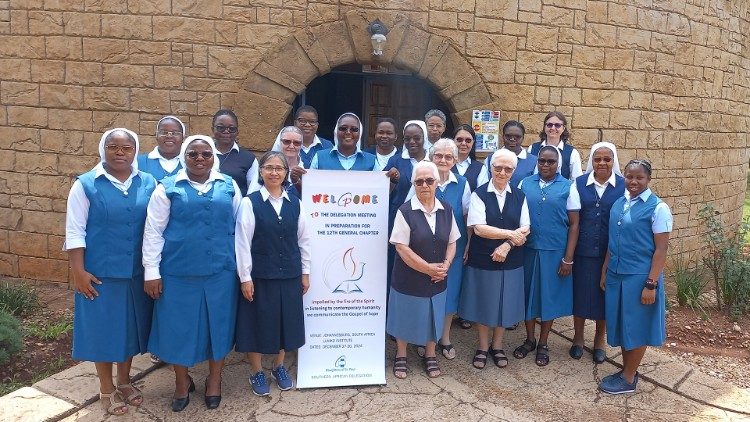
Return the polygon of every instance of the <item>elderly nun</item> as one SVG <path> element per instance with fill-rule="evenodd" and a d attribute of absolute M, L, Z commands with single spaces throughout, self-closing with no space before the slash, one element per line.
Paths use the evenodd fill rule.
<path fill-rule="evenodd" d="M 182 121 L 177 117 L 170 115 L 162 118 L 157 122 L 156 129 L 156 136 L 157 146 L 149 153 L 139 155 L 137 159 L 140 170 L 150 174 L 157 180 L 161 180 L 166 177 L 171 176 L 177 173 L 181 167 L 178 155 L 182 142 L 186 134 L 186 128 Z"/>
<path fill-rule="evenodd" d="M 306 173 L 304 167 L 304 163 L 301 151 L 303 144 L 303 131 L 295 126 L 285 126 L 279 133 L 270 151 L 278 152 L 282 154 L 287 164 L 288 170 L 285 182 L 283 186 L 285 191 L 289 194 L 299 198 L 301 195 L 301 176 Z"/>
<path fill-rule="evenodd" d="M 186 138 L 179 153 L 183 168 L 176 175 L 164 179 L 154 192 L 148 206 L 143 246 L 143 264 L 145 268 L 146 291 L 155 301 L 151 335 L 149 339 L 149 350 L 166 362 L 174 364 L 176 383 L 171 408 L 178 413 L 189 404 L 189 393 L 196 389 L 193 380 L 188 373 L 188 368 L 206 360 L 209 361 L 209 374 L 205 381 L 205 404 L 210 409 L 217 408 L 221 400 L 221 375 L 224 359 L 234 345 L 234 332 L 239 288 L 237 284 L 234 245 L 235 220 L 242 196 L 236 182 L 218 171 L 217 150 L 210 136 L 196 135 Z"/>
<path fill-rule="evenodd" d="M 156 180 L 149 174 L 139 171 L 136 158 L 139 148 L 138 136 L 133 132 L 122 127 L 104 132 L 99 143 L 100 162 L 90 171 L 79 176 L 71 188 L 67 203 L 65 248 L 68 252 L 73 284 L 76 292 L 75 301 L 72 357 L 76 360 L 94 361 L 99 382 L 100 399 L 108 414 L 121 415 L 128 412 L 127 404 L 138 406 L 144 401 L 141 392 L 130 383 L 130 371 L 133 355 L 146 352 L 151 321 L 152 301 L 144 292 L 144 272 L 140 261 L 142 237 L 148 201 L 156 186 Z M 112 361 L 117 363 L 117 387 L 113 382 Z"/>

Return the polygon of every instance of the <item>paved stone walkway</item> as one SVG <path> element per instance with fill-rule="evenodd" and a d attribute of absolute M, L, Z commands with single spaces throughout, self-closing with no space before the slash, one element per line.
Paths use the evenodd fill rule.
<path fill-rule="evenodd" d="M 406 380 L 396 380 L 388 366 L 387 386 L 278 391 L 273 383 L 270 397 L 260 398 L 252 395 L 247 380 L 249 367 L 238 354 L 230 355 L 224 374 L 222 404 L 218 410 L 208 411 L 203 403 L 203 385 L 207 372 L 205 363 L 191 370 L 197 388 L 187 409 L 178 415 L 169 410 L 173 386 L 173 376 L 170 367 L 154 369 L 145 356 L 136 358 L 133 372 L 141 377 L 136 383 L 143 391 L 146 402 L 139 408 L 131 407 L 129 416 L 108 418 L 96 401 L 97 385 L 92 363 L 83 363 L 0 399 L 0 421 L 29 420 L 98 421 L 104 419 L 118 421 L 272 421 L 415 420 L 507 421 L 634 420 L 750 420 L 750 390 L 738 388 L 704 374 L 697 368 L 689 367 L 665 353 L 650 348 L 647 353 L 637 394 L 609 397 L 596 389 L 600 378 L 615 371 L 621 360 L 616 349 L 608 349 L 610 361 L 602 365 L 593 365 L 589 352 L 579 361 L 570 360 L 567 353 L 572 335 L 571 321 L 569 317 L 555 324 L 556 333 L 550 336 L 551 364 L 545 368 L 537 368 L 531 355 L 523 360 L 514 359 L 509 353 L 522 341 L 523 333 L 519 330 L 506 333 L 506 347 L 511 363 L 506 369 L 495 368 L 491 361 L 483 371 L 469 366 L 475 347 L 474 331 L 454 330 L 453 341 L 459 355 L 452 361 L 439 358 L 443 376 L 430 380 L 424 373 L 414 349 L 409 354 L 410 375 Z M 389 365 L 394 355 L 394 344 L 389 341 L 387 352 Z M 587 326 L 587 343 L 591 342 L 594 326 Z M 296 373 L 296 365 L 290 365 L 291 374 Z"/>

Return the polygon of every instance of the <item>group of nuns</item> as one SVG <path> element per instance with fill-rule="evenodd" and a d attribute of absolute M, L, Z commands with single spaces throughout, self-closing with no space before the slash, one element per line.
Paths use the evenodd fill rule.
<path fill-rule="evenodd" d="M 535 363 L 542 368 L 550 362 L 548 335 L 556 318 L 574 316 L 575 334 L 569 357 L 580 360 L 584 352 L 584 321 L 596 321 L 592 358 L 596 364 L 606 361 L 605 344 L 622 347 L 623 370 L 603 378 L 598 388 L 611 395 L 635 391 L 646 346 L 661 346 L 665 339 L 665 293 L 663 275 L 672 217 L 668 206 L 649 189 L 652 169 L 647 160 L 631 160 L 621 169 L 615 145 L 605 141 L 592 145 L 584 174 L 579 152 L 572 146 L 566 116 L 554 110 L 545 116 L 538 141 L 524 149 L 525 126 L 511 119 L 502 128 L 503 147 L 481 162 L 476 154 L 476 134 L 470 125 L 457 126 L 452 138 L 443 137 L 447 117 L 439 110 L 430 110 L 423 120 L 410 120 L 400 128 L 392 118 L 378 120 L 371 148 L 362 149 L 363 124 L 355 113 L 345 113 L 335 122 L 333 142 L 318 136 L 318 112 L 309 105 L 295 111 L 294 124 L 281 129 L 270 151 L 259 157 L 239 145 L 239 120 L 232 110 L 221 109 L 212 117 L 212 135 L 187 135 L 187 129 L 177 116 L 165 116 L 156 124 L 156 148 L 140 155 L 138 134 L 122 127 L 105 131 L 99 143 L 100 164 L 75 179 L 68 196 L 65 240 L 75 292 L 73 359 L 95 362 L 103 410 L 119 416 L 144 403 L 143 393 L 130 381 L 132 356 L 148 352 L 174 368 L 175 385 L 170 408 L 177 413 L 186 408 L 196 387 L 188 368 L 208 360 L 208 374 L 203 383 L 204 403 L 209 410 L 220 406 L 223 361 L 232 349 L 245 354 L 250 366 L 249 384 L 254 395 L 269 395 L 271 380 L 283 391 L 295 385 L 285 366 L 285 353 L 305 345 L 302 297 L 310 286 L 310 232 L 301 200 L 306 172 L 315 170 L 380 171 L 390 180 L 387 331 L 397 343 L 392 375 L 399 379 L 408 377 L 407 344 L 416 345 L 427 377 L 440 376 L 436 353 L 449 360 L 457 357 L 449 335 L 454 320 L 466 329 L 476 325 L 477 347 L 470 364 L 479 371 L 490 358 L 499 369 L 510 363 L 503 347 L 504 330 L 524 322 L 527 337 L 512 353 L 518 360 L 535 351 Z M 273 355 L 269 381 L 262 365 L 262 355 Z"/>

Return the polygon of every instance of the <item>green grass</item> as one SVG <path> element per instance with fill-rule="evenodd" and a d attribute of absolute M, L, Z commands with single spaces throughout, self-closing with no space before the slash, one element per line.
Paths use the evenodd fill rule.
<path fill-rule="evenodd" d="M 747 182 L 746 194 L 745 199 L 743 211 L 743 220 L 750 219 L 750 171 L 748 171 Z M 750 231 L 745 235 L 746 241 L 750 242 Z"/>
<path fill-rule="evenodd" d="M 5 282 L 0 287 L 0 308 L 15 316 L 21 316 L 29 313 L 37 309 L 40 305 L 36 291 L 32 287 L 21 284 L 13 284 Z"/>
<path fill-rule="evenodd" d="M 32 324 L 25 328 L 26 334 L 30 336 L 36 337 L 45 341 L 50 341 L 55 340 L 63 334 L 70 332 L 72 329 L 72 321 L 59 321 L 45 325 L 39 324 Z"/>

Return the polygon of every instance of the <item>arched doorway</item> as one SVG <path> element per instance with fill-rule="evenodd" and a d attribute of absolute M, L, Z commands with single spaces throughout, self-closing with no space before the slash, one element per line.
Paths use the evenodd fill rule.
<path fill-rule="evenodd" d="M 251 149 L 262 151 L 270 147 L 274 136 L 288 119 L 297 99 L 316 78 L 329 74 L 341 66 L 360 66 L 375 65 L 389 69 L 394 67 L 410 73 L 412 78 L 427 84 L 445 107 L 451 124 L 470 121 L 473 109 L 503 110 L 500 101 L 492 97 L 484 81 L 471 64 L 446 37 L 428 32 L 402 14 L 385 11 L 351 10 L 344 15 L 344 19 L 298 30 L 287 39 L 265 55 L 241 84 L 234 99 L 234 107 L 243 126 L 256 135 L 247 144 Z M 367 25 L 377 17 L 391 29 L 382 56 L 373 56 Z M 427 108 L 422 107 L 413 117 L 422 117 Z M 326 137 L 326 131 L 331 134 L 332 128 L 320 130 Z M 444 108 L 437 104 L 435 108 Z M 333 120 L 339 115 L 325 121 Z"/>
<path fill-rule="evenodd" d="M 333 68 L 331 72 L 316 78 L 307 85 L 306 89 L 295 98 L 293 105 L 295 110 L 302 105 L 311 105 L 317 109 L 319 116 L 319 134 L 327 139 L 331 139 L 336 119 L 345 112 L 353 112 L 361 117 L 364 128 L 362 148 L 373 145 L 375 127 L 378 119 L 384 117 L 393 118 L 400 127 L 409 120 L 422 120 L 427 110 L 438 109 L 449 115 L 451 108 L 440 97 L 430 83 L 408 71 L 391 66 L 387 68 L 369 66 L 353 63 Z M 445 136 L 449 136 L 453 129 L 452 119 L 448 118 L 446 126 Z M 290 125 L 292 116 L 290 115 L 285 123 Z"/>

